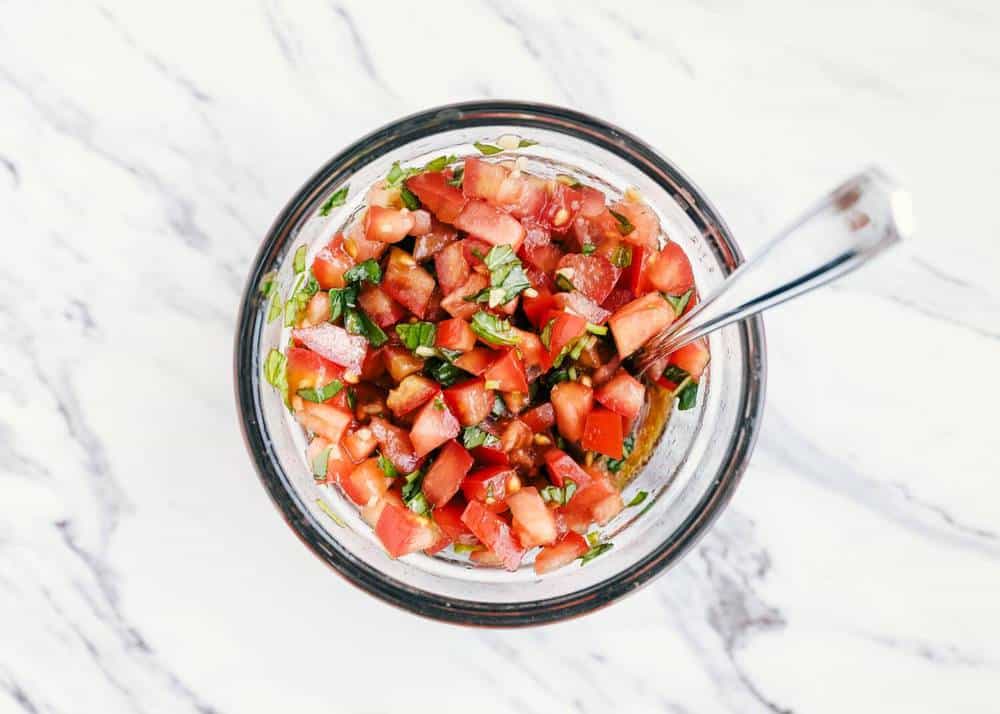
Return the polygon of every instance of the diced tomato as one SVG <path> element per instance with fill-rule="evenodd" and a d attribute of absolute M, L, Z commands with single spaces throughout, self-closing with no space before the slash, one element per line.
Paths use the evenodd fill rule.
<path fill-rule="evenodd" d="M 406 508 L 398 492 L 389 489 L 382 497 L 372 504 L 367 505 L 360 507 L 360 514 L 362 518 L 368 525 L 374 529 L 377 524 L 382 512 L 386 506 L 392 504 L 402 508 Z"/>
<path fill-rule="evenodd" d="M 335 444 L 331 444 L 328 440 L 321 436 L 316 436 L 311 441 L 306 452 L 308 463 L 313 467 L 317 466 L 317 461 L 321 459 L 321 455 L 326 451 L 326 473 L 319 482 L 327 484 L 333 484 L 338 483 L 354 469 L 354 465 L 343 448 Z"/>
<path fill-rule="evenodd" d="M 390 253 L 386 270 L 382 283 L 383 290 L 417 316 L 423 318 L 426 314 L 431 295 L 435 287 L 435 280 L 427 271 L 418 265 L 411 255 L 397 248 L 393 248 Z"/>
<path fill-rule="evenodd" d="M 502 446 L 498 441 L 489 445 L 485 445 L 474 448 L 471 453 L 478 464 L 490 466 L 510 466 L 510 461 L 509 454 L 503 450 Z"/>
<path fill-rule="evenodd" d="M 347 254 L 340 250 L 335 251 L 325 247 L 317 255 L 313 262 L 312 271 L 321 288 L 325 290 L 345 287 L 345 282 L 343 276 L 344 272 L 353 267 L 354 261 Z"/>
<path fill-rule="evenodd" d="M 506 392 L 528 392 L 528 386 L 523 362 L 514 348 L 510 348 L 486 370 L 484 376 L 487 384 L 491 384 L 491 388 Z"/>
<path fill-rule="evenodd" d="M 488 271 L 485 265 L 485 257 L 493 247 L 489 242 L 473 237 L 467 237 L 461 241 L 462 248 L 465 259 L 468 264 L 480 272 L 487 273 Z"/>
<path fill-rule="evenodd" d="M 367 427 L 361 427 L 347 434 L 343 439 L 342 444 L 348 455 L 354 463 L 358 463 L 370 456 L 377 446 L 377 441 L 371 429 Z"/>
<path fill-rule="evenodd" d="M 580 208 L 580 214 L 585 217 L 592 218 L 601 214 L 605 209 L 605 195 L 599 190 L 589 186 L 582 186 L 578 189 L 581 195 Z"/>
<path fill-rule="evenodd" d="M 693 272 L 689 260 L 681 247 L 676 242 L 669 242 L 658 255 L 651 256 L 647 270 L 648 280 L 655 289 L 671 295 L 681 295 L 694 286 Z"/>
<path fill-rule="evenodd" d="M 420 262 L 433 257 L 443 249 L 457 240 L 458 233 L 456 229 L 432 218 L 431 222 L 430 231 L 417 237 L 415 241 L 413 255 L 414 259 Z"/>
<path fill-rule="evenodd" d="M 349 232 L 348 236 L 344 237 L 342 244 L 344 252 L 348 255 L 357 263 L 370 259 L 378 260 L 385 251 L 389 244 L 379 241 L 368 240 L 364 234 L 364 222 L 359 220 Z"/>
<path fill-rule="evenodd" d="M 540 217 L 542 223 L 551 227 L 554 232 L 563 233 L 571 227 L 582 205 L 583 195 L 581 191 L 557 182 L 549 194 L 548 199 Z"/>
<path fill-rule="evenodd" d="M 551 403 L 546 402 L 524 413 L 520 418 L 534 433 L 541 433 L 550 428 L 555 424 L 555 414 Z"/>
<path fill-rule="evenodd" d="M 512 515 L 512 527 L 522 546 L 527 548 L 554 543 L 557 537 L 557 532 L 555 520 L 553 513 L 546 505 L 535 487 L 523 487 L 515 493 L 508 495 L 506 500 Z"/>
<path fill-rule="evenodd" d="M 531 218 L 537 218 L 545 206 L 548 194 L 546 181 L 536 176 L 522 174 L 518 176 L 512 173 L 505 179 L 498 192 L 497 199 L 500 205 L 518 219 Z"/>
<path fill-rule="evenodd" d="M 350 413 L 329 405 L 304 401 L 302 410 L 295 415 L 298 421 L 306 428 L 314 433 L 322 436 L 334 444 L 339 443 L 352 418 Z"/>
<path fill-rule="evenodd" d="M 470 501 L 479 501 L 492 511 L 499 512 L 506 510 L 507 506 L 505 500 L 508 494 L 515 492 L 521 487 L 520 480 L 515 470 L 505 465 L 495 465 L 476 470 L 467 476 L 461 484 L 461 489 L 466 499 Z"/>
<path fill-rule="evenodd" d="M 510 420 L 504 429 L 500 437 L 501 446 L 505 452 L 510 453 L 527 447 L 531 444 L 533 437 L 533 433 L 529 427 L 519 419 L 515 418 Z"/>
<path fill-rule="evenodd" d="M 309 326 L 328 321 L 330 314 L 330 305 L 328 292 L 318 291 L 309 299 L 303 317 L 300 323 L 301 326 Z"/>
<path fill-rule="evenodd" d="M 444 390 L 444 398 L 462 426 L 471 426 L 476 425 L 483 421 L 491 413 L 494 398 L 492 392 L 485 389 L 485 381 L 482 377 L 460 383 Z"/>
<path fill-rule="evenodd" d="M 490 283 L 486 277 L 478 273 L 472 273 L 463 285 L 446 296 L 441 303 L 441 307 L 449 313 L 452 317 L 466 319 L 470 318 L 481 308 L 477 303 L 465 300 L 464 298 L 475 295 Z"/>
<path fill-rule="evenodd" d="M 522 294 L 522 307 L 524 312 L 528 319 L 536 328 L 541 329 L 544 325 L 543 320 L 548 312 L 556 308 L 556 303 L 551 292 L 545 289 L 536 289 L 537 296 L 533 297 L 529 297 Z"/>
<path fill-rule="evenodd" d="M 439 392 L 439 386 L 431 380 L 418 374 L 410 374 L 401 381 L 397 387 L 389 392 L 386 404 L 391 411 L 398 416 L 409 413 L 426 402 Z"/>
<path fill-rule="evenodd" d="M 515 252 L 525 236 L 525 231 L 522 225 L 509 214 L 494 207 L 483 201 L 473 200 L 468 202 L 455 222 L 456 227 L 488 242 L 494 245 L 510 245 Z"/>
<path fill-rule="evenodd" d="M 578 382 L 561 382 L 551 389 L 550 397 L 555 413 L 557 426 L 560 433 L 564 438 L 572 442 L 579 441 L 583 434 L 586 417 L 592 409 L 593 393 L 590 388 Z"/>
<path fill-rule="evenodd" d="M 408 509 L 389 503 L 383 509 L 375 529 L 376 534 L 391 557 L 396 558 L 431 547 L 438 539 L 439 534 L 433 523 L 427 518 L 419 516 Z"/>
<path fill-rule="evenodd" d="M 389 459 L 400 473 L 407 474 L 416 469 L 420 459 L 415 452 L 414 447 L 406 430 L 393 425 L 378 417 L 373 417 L 370 423 L 370 427 L 378 442 L 382 454 Z"/>
<path fill-rule="evenodd" d="M 547 451 L 543 457 L 549 474 L 549 479 L 555 485 L 562 488 L 567 480 L 572 480 L 579 490 L 586 487 L 592 479 L 569 454 L 557 448 L 552 448 Z"/>
<path fill-rule="evenodd" d="M 590 469 L 591 480 L 588 485 L 577 492 L 561 510 L 568 526 L 577 532 L 585 532 L 592 522 L 605 524 L 624 507 L 620 494 L 605 473 Z"/>
<path fill-rule="evenodd" d="M 383 361 L 388 372 L 395 382 L 399 383 L 408 376 L 421 370 L 424 365 L 423 360 L 415 356 L 407 349 L 401 346 L 389 345 L 382 348 Z"/>
<path fill-rule="evenodd" d="M 598 402 L 620 415 L 632 420 L 638 415 L 644 403 L 645 397 L 645 387 L 625 370 L 620 370 L 613 378 L 599 387 L 595 392 L 595 398 Z"/>
<path fill-rule="evenodd" d="M 454 364 L 461 369 L 475 376 L 481 376 L 487 368 L 496 359 L 496 353 L 492 350 L 482 347 L 474 347 L 472 350 L 455 359 Z"/>
<path fill-rule="evenodd" d="M 437 279 L 443 293 L 447 295 L 462 286 L 469 277 L 470 271 L 469 264 L 464 255 L 463 248 L 463 242 L 453 242 L 443 249 L 434 257 Z"/>
<path fill-rule="evenodd" d="M 532 218 L 526 218 L 521 221 L 522 225 L 525 229 L 525 238 L 521 248 L 522 253 L 526 250 L 535 247 L 549 245 L 552 243 L 551 234 L 550 230 L 544 225 Z"/>
<path fill-rule="evenodd" d="M 557 274 L 562 274 L 571 282 L 574 287 L 596 303 L 600 304 L 605 300 L 612 290 L 620 274 L 620 270 L 611 264 L 605 257 L 598 255 L 567 254 L 561 258 L 557 267 Z"/>
<path fill-rule="evenodd" d="M 520 354 L 523 359 L 525 368 L 528 372 L 528 382 L 532 381 L 546 364 L 547 352 L 537 334 L 516 328 L 512 328 L 519 337 L 519 341 L 516 349 Z M 533 368 L 538 368 L 537 372 L 532 374 Z"/>
<path fill-rule="evenodd" d="M 669 362 L 686 371 L 694 381 L 698 381 L 709 363 L 710 355 L 706 339 L 702 338 L 676 350 L 669 357 Z"/>
<path fill-rule="evenodd" d="M 453 318 L 437 323 L 435 345 L 442 348 L 467 352 L 475 348 L 476 336 L 469 324 L 463 319 Z"/>
<path fill-rule="evenodd" d="M 504 167 L 473 157 L 465 158 L 462 185 L 463 196 L 472 199 L 483 199 L 495 203 L 502 184 L 509 172 Z"/>
<path fill-rule="evenodd" d="M 462 514 L 466 506 L 464 499 L 459 496 L 442 506 L 436 507 L 432 512 L 432 518 L 438 526 L 452 542 L 470 545 L 476 543 L 476 538 L 461 519 Z"/>
<path fill-rule="evenodd" d="M 549 357 L 548 363 L 552 364 L 564 348 L 586 332 L 586 320 L 582 317 L 565 312 L 555 312 L 549 314 L 549 319 L 553 320 L 550 332 L 548 353 Z"/>
<path fill-rule="evenodd" d="M 624 358 L 632 354 L 655 334 L 672 323 L 675 317 L 673 308 L 659 293 L 653 292 L 631 302 L 613 314 L 608 322 L 620 356 Z"/>
<path fill-rule="evenodd" d="M 418 457 L 422 457 L 448 440 L 453 439 L 460 433 L 461 429 L 459 422 L 449 409 L 444 400 L 440 397 L 436 397 L 422 407 L 417 417 L 410 432 L 410 437 Z"/>
<path fill-rule="evenodd" d="M 660 228 L 659 220 L 656 214 L 647 204 L 639 202 L 626 200 L 615 203 L 611 208 L 626 218 L 635 227 L 632 231 L 622 237 L 625 241 L 646 247 L 652 251 L 656 251 L 658 247 Z"/>
<path fill-rule="evenodd" d="M 431 215 L 428 211 L 422 209 L 412 210 L 410 214 L 413 220 L 413 226 L 410 231 L 410 235 L 417 237 L 425 236 L 431 232 L 433 219 Z"/>
<path fill-rule="evenodd" d="M 385 180 L 380 180 L 371 186 L 365 196 L 365 203 L 370 206 L 372 205 L 390 208 L 398 208 L 402 205 L 401 201 L 400 188 L 397 186 L 389 186 Z"/>
<path fill-rule="evenodd" d="M 564 535 L 560 541 L 554 545 L 543 548 L 536 557 L 534 567 L 536 574 L 541 575 L 565 566 L 569 564 L 589 551 L 590 547 L 586 539 L 576 532 L 570 531 Z"/>
<path fill-rule="evenodd" d="M 625 287 L 631 292 L 633 297 L 640 297 L 651 289 L 647 275 L 649 262 L 651 257 L 651 251 L 643 246 L 633 245 L 630 264 L 625 268 L 618 285 Z"/>
<path fill-rule="evenodd" d="M 323 323 L 310 327 L 294 329 L 292 333 L 293 338 L 321 356 L 355 374 L 360 374 L 362 365 L 367 352 L 368 342 L 364 337 L 347 333 L 344 329 L 329 323 Z"/>
<path fill-rule="evenodd" d="M 379 286 L 366 284 L 359 294 L 357 299 L 360 306 L 369 317 L 380 327 L 384 328 L 393 325 L 401 320 L 406 314 L 406 309 L 394 300 Z"/>
<path fill-rule="evenodd" d="M 356 466 L 348 476 L 341 481 L 341 486 L 346 494 L 354 503 L 363 506 L 375 503 L 388 489 L 388 479 L 379 466 L 377 458 L 369 458 Z"/>
<path fill-rule="evenodd" d="M 583 317 L 587 322 L 599 325 L 604 323 L 612 312 L 603 308 L 581 292 L 575 290 L 571 292 L 565 292 L 557 293 L 554 297 L 555 304 L 559 308 Z"/>
<path fill-rule="evenodd" d="M 471 501 L 467 506 L 462 516 L 463 521 L 482 543 L 497 555 L 504 567 L 511 571 L 517 570 L 525 551 L 513 533 L 509 525 L 500 517 L 486 509 L 483 505 L 476 501 Z"/>
<path fill-rule="evenodd" d="M 286 352 L 286 378 L 290 398 L 296 394 L 299 389 L 307 388 L 322 387 L 343 375 L 343 368 L 324 358 L 309 349 L 293 347 Z"/>
<path fill-rule="evenodd" d="M 553 271 L 558 265 L 564 254 L 560 247 L 554 244 L 545 244 L 522 247 L 519 254 L 528 264 L 538 269 L 547 273 Z"/>
<path fill-rule="evenodd" d="M 433 464 L 426 473 L 422 482 L 422 490 L 429 503 L 435 507 L 443 506 L 451 500 L 458 491 L 461 483 L 472 466 L 473 458 L 466 449 L 455 440 L 448 441 L 438 454 Z"/>
<path fill-rule="evenodd" d="M 395 243 L 407 236 L 414 227 L 414 219 L 412 213 L 406 208 L 398 210 L 390 208 L 386 208 L 375 205 L 369 205 L 364 224 L 366 240 L 379 241 L 387 243 Z"/>
<path fill-rule="evenodd" d="M 634 299 L 632 291 L 627 288 L 622 287 L 620 282 L 600 306 L 611 313 L 613 313 L 623 307 Z"/>
<path fill-rule="evenodd" d="M 425 208 L 429 210 L 442 222 L 454 224 L 466 203 L 466 199 L 458 188 L 450 185 L 443 172 L 424 172 L 406 180 L 406 187 L 415 194 Z"/>
<path fill-rule="evenodd" d="M 621 459 L 623 454 L 623 444 L 624 436 L 621 416 L 609 410 L 601 408 L 595 408 L 587 415 L 581 440 L 582 448 L 589 451 L 596 451 L 615 459 Z"/>

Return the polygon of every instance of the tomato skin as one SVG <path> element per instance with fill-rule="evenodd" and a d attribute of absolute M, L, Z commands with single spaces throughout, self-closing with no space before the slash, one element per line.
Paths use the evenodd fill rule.
<path fill-rule="evenodd" d="M 343 438 L 342 445 L 351 461 L 356 464 L 370 456 L 377 446 L 377 442 L 371 429 L 367 427 L 362 427 L 349 433 Z"/>
<path fill-rule="evenodd" d="M 376 534 L 391 557 L 395 558 L 432 547 L 438 539 L 439 533 L 431 521 L 393 503 L 387 503 L 381 512 L 375 530 Z"/>
<path fill-rule="evenodd" d="M 547 402 L 533 408 L 521 415 L 521 420 L 531 429 L 533 433 L 541 433 L 552 427 L 555 423 L 555 414 L 551 403 Z"/>
<path fill-rule="evenodd" d="M 491 412 L 494 398 L 493 393 L 485 388 L 485 380 L 481 378 L 476 378 L 449 387 L 444 390 L 444 396 L 445 400 L 462 426 L 472 426 L 481 423 Z"/>
<path fill-rule="evenodd" d="M 516 349 L 510 348 L 491 365 L 487 369 L 484 375 L 485 382 L 496 382 L 497 386 L 493 388 L 505 392 L 528 392 L 528 386 L 523 362 L 518 356 Z"/>
<path fill-rule="evenodd" d="M 567 271 L 574 288 L 598 304 L 602 303 L 611 292 L 620 275 L 620 269 L 616 267 L 606 258 L 600 255 L 567 254 L 560 259 L 556 271 Z"/>
<path fill-rule="evenodd" d="M 607 321 L 612 313 L 599 305 L 579 291 L 557 293 L 553 298 L 556 305 L 559 309 L 576 314 L 584 318 L 589 323 L 600 325 Z"/>
<path fill-rule="evenodd" d="M 346 495 L 355 503 L 360 506 L 373 505 L 388 489 L 387 478 L 379 466 L 377 458 L 369 458 L 356 466 L 346 478 L 342 479 L 340 484 Z"/>
<path fill-rule="evenodd" d="M 301 411 L 296 413 L 297 420 L 306 428 L 314 433 L 322 436 L 337 445 L 353 418 L 350 413 L 327 404 L 321 404 L 304 401 Z"/>
<path fill-rule="evenodd" d="M 405 474 L 414 471 L 421 461 L 415 452 L 414 447 L 406 430 L 392 424 L 378 417 L 373 417 L 369 425 L 378 442 L 381 453 L 390 460 L 399 472 Z"/>
<path fill-rule="evenodd" d="M 418 265 L 411 255 L 397 248 L 393 248 L 390 253 L 388 262 L 381 286 L 386 293 L 421 319 L 426 315 L 431 296 L 435 287 L 435 280 L 427 271 Z"/>
<path fill-rule="evenodd" d="M 561 382 L 551 389 L 550 398 L 555 412 L 557 426 L 560 433 L 567 440 L 573 442 L 579 441 L 583 434 L 586 417 L 590 413 L 593 403 L 593 393 L 590 388 L 578 382 Z"/>
<path fill-rule="evenodd" d="M 537 372 L 541 371 L 547 362 L 547 352 L 537 334 L 521 330 L 517 328 L 512 328 L 518 336 L 519 340 L 516 350 L 523 360 L 529 382 L 534 380 L 537 375 L 532 373 L 533 368 L 539 368 Z"/>
<path fill-rule="evenodd" d="M 296 394 L 300 388 L 322 387 L 334 380 L 342 377 L 344 369 L 309 349 L 293 347 L 286 352 L 286 379 L 288 386 L 289 399 Z"/>
<path fill-rule="evenodd" d="M 647 271 L 647 277 L 650 284 L 657 290 L 672 295 L 681 295 L 694 286 L 694 281 L 692 269 L 690 262 L 683 250 L 677 243 L 669 242 L 658 255 L 651 256 Z"/>
<path fill-rule="evenodd" d="M 467 319 L 471 318 L 480 308 L 477 303 L 465 300 L 465 298 L 475 295 L 488 285 L 489 281 L 486 277 L 478 273 L 472 273 L 462 286 L 449 293 L 441 302 L 441 307 L 454 318 Z"/>
<path fill-rule="evenodd" d="M 497 203 L 497 197 L 501 187 L 509 172 L 502 166 L 490 163 L 474 157 L 465 158 L 462 185 L 462 192 L 465 197 L 471 199 L 484 199 L 493 203 Z"/>
<path fill-rule="evenodd" d="M 326 290 L 345 287 L 345 282 L 343 276 L 344 272 L 353 267 L 354 261 L 345 253 L 340 250 L 335 251 L 325 247 L 317 255 L 313 262 L 312 269 L 313 274 L 322 289 Z"/>
<path fill-rule="evenodd" d="M 520 489 L 515 493 L 508 495 L 506 500 L 512 515 L 512 527 L 521 545 L 526 548 L 555 543 L 557 536 L 557 530 L 553 512 L 545 504 L 536 488 L 528 486 Z"/>
<path fill-rule="evenodd" d="M 419 371 L 423 368 L 423 360 L 417 357 L 411 352 L 403 347 L 395 345 L 387 345 L 381 348 L 382 357 L 385 368 L 396 383 L 402 382 L 406 377 Z"/>
<path fill-rule="evenodd" d="M 589 544 L 583 536 L 573 531 L 569 531 L 555 544 L 543 548 L 536 557 L 534 567 L 536 574 L 541 575 L 565 566 L 584 555 L 590 548 Z"/>
<path fill-rule="evenodd" d="M 608 320 L 619 354 L 623 359 L 633 353 L 655 334 L 673 322 L 675 315 L 673 308 L 659 293 L 654 292 L 632 301 L 612 315 Z"/>
<path fill-rule="evenodd" d="M 320 436 L 316 436 L 311 441 L 307 449 L 307 459 L 310 464 L 314 464 L 316 460 L 324 450 L 329 449 L 327 457 L 326 474 L 320 483 L 329 484 L 338 484 L 353 471 L 355 464 L 349 457 L 345 449 L 335 444 L 331 444 L 328 440 Z"/>
<path fill-rule="evenodd" d="M 414 259 L 420 262 L 434 257 L 447 246 L 457 241 L 458 234 L 457 230 L 432 218 L 429 232 L 417 237 L 415 241 L 413 255 Z"/>
<path fill-rule="evenodd" d="M 453 498 L 458 491 L 462 481 L 473 465 L 473 458 L 466 449 L 455 440 L 451 440 L 446 443 L 425 475 L 422 484 L 422 490 L 429 503 L 436 507 L 443 506 Z"/>
<path fill-rule="evenodd" d="M 554 232 L 563 233 L 571 227 L 581 207 L 583 200 L 583 195 L 581 191 L 557 182 L 549 194 L 547 201 L 539 219 L 542 224 L 549 226 Z"/>
<path fill-rule="evenodd" d="M 462 515 L 462 520 L 477 537 L 484 544 L 497 555 L 503 567 L 510 571 L 516 571 L 519 566 L 525 551 L 512 532 L 510 526 L 500 517 L 486 509 L 483 505 L 476 501 L 470 501 Z"/>
<path fill-rule="evenodd" d="M 301 343 L 317 354 L 355 374 L 360 374 L 361 370 L 368 348 L 368 341 L 363 337 L 349 334 L 342 328 L 326 322 L 310 327 L 293 329 L 292 333 L 293 339 Z"/>
<path fill-rule="evenodd" d="M 411 374 L 404 378 L 397 387 L 389 392 L 386 402 L 387 407 L 397 416 L 407 414 L 425 403 L 436 395 L 439 391 L 439 386 L 431 380 L 418 374 Z"/>
<path fill-rule="evenodd" d="M 621 287 L 620 282 L 602 304 L 601 307 L 611 313 L 616 312 L 634 299 L 634 295 L 628 288 Z"/>
<path fill-rule="evenodd" d="M 496 353 L 492 350 L 482 347 L 474 347 L 473 349 L 456 359 L 453 363 L 463 370 L 475 376 L 481 376 L 496 357 Z"/>
<path fill-rule="evenodd" d="M 598 387 L 595 393 L 595 399 L 604 406 L 629 420 L 635 419 L 645 402 L 645 387 L 625 370 L 620 370 L 612 379 Z"/>
<path fill-rule="evenodd" d="M 522 308 L 529 321 L 538 329 L 542 329 L 545 326 L 543 320 L 549 312 L 557 308 L 553 294 L 549 290 L 542 288 L 536 288 L 538 294 L 535 298 L 522 295 Z"/>
<path fill-rule="evenodd" d="M 630 291 L 633 297 L 640 297 L 651 289 L 648 283 L 647 271 L 652 252 L 645 246 L 633 245 L 631 262 L 624 270 L 619 283 Z"/>
<path fill-rule="evenodd" d="M 445 442 L 456 437 L 461 431 L 459 422 L 448 408 L 443 398 L 436 397 L 424 405 L 415 420 L 410 432 L 410 438 L 418 457 L 422 457 Z"/>
<path fill-rule="evenodd" d="M 621 238 L 632 244 L 646 247 L 651 251 L 656 251 L 658 247 L 660 228 L 659 220 L 656 214 L 647 204 L 639 202 L 626 200 L 615 203 L 611 209 L 627 218 L 634 228 L 631 232 Z"/>
<path fill-rule="evenodd" d="M 468 501 L 477 501 L 483 504 L 485 508 L 498 513 L 506 510 L 507 506 L 505 500 L 508 492 L 520 487 L 520 480 L 515 471 L 507 465 L 496 465 L 478 469 L 467 476 L 461 484 L 462 493 Z"/>
<path fill-rule="evenodd" d="M 601 408 L 595 408 L 587 415 L 581 440 L 581 445 L 585 450 L 596 451 L 615 459 L 621 459 L 623 454 L 623 429 L 621 416 L 609 410 Z"/>
<path fill-rule="evenodd" d="M 438 347 L 465 352 L 470 352 L 476 345 L 476 336 L 469 324 L 464 319 L 452 318 L 438 323 L 436 332 L 435 345 Z"/>
<path fill-rule="evenodd" d="M 456 227 L 488 242 L 494 245 L 510 245 L 515 252 L 526 235 L 522 225 L 511 215 L 481 200 L 471 200 L 465 206 L 455 222 Z"/>
<path fill-rule="evenodd" d="M 564 255 L 563 251 L 556 245 L 552 244 L 541 244 L 521 247 L 519 254 L 528 264 L 546 273 L 549 273 L 556 269 Z"/>
<path fill-rule="evenodd" d="M 510 173 L 504 181 L 500 188 L 497 198 L 501 206 L 517 219 L 537 218 L 545 206 L 548 194 L 546 181 L 536 176 L 522 174 L 518 177 Z"/>
<path fill-rule="evenodd" d="M 472 449 L 471 453 L 478 464 L 489 466 L 509 466 L 510 462 L 509 455 L 505 452 L 500 444 L 494 444 L 490 446 L 483 445 Z"/>
<path fill-rule="evenodd" d="M 550 312 L 546 319 L 546 323 L 550 320 L 554 320 L 550 333 L 547 366 L 551 365 L 566 346 L 586 332 L 586 320 L 582 317 L 561 311 Z"/>
<path fill-rule="evenodd" d="M 364 311 L 379 327 L 386 328 L 400 321 L 407 313 L 406 309 L 392 298 L 379 286 L 367 284 L 360 292 L 357 299 L 360 306 Z"/>
<path fill-rule="evenodd" d="M 436 275 L 443 294 L 448 295 L 463 285 L 470 276 L 470 265 L 464 255 L 462 242 L 454 242 L 442 249 L 434 258 Z"/>
<path fill-rule="evenodd" d="M 425 208 L 431 211 L 440 221 L 453 224 L 465 205 L 466 199 L 458 188 L 450 185 L 447 178 L 443 172 L 424 172 L 406 180 L 406 187 L 416 195 Z"/>
<path fill-rule="evenodd" d="M 370 205 L 366 214 L 364 224 L 366 240 L 388 243 L 394 243 L 403 239 L 414 227 L 414 218 L 410 211 L 404 208 L 399 210 L 374 205 Z"/>
<path fill-rule="evenodd" d="M 669 357 L 669 363 L 684 369 L 697 383 L 711 359 L 706 340 L 702 338 L 671 353 Z"/>
<path fill-rule="evenodd" d="M 544 458 L 550 481 L 558 487 L 563 487 L 567 479 L 572 480 L 577 486 L 578 490 L 586 487 L 592 479 L 569 454 L 557 448 L 552 448 L 545 453 Z"/>
<path fill-rule="evenodd" d="M 620 494 L 605 473 L 590 469 L 591 480 L 587 486 L 577 491 L 568 504 L 560 509 L 569 527 L 578 532 L 585 532 L 593 521 L 604 525 L 624 507 Z"/>
<path fill-rule="evenodd" d="M 580 215 L 587 218 L 592 218 L 597 216 L 604 212 L 605 208 L 605 195 L 599 190 L 589 186 L 580 186 L 579 190 L 581 198 L 580 209 Z"/>
<path fill-rule="evenodd" d="M 471 545 L 476 542 L 476 538 L 461 519 L 462 514 L 467 504 L 462 497 L 458 496 L 444 505 L 435 508 L 432 513 L 432 518 L 437 525 L 452 542 Z"/>
<path fill-rule="evenodd" d="M 357 263 L 370 259 L 378 260 L 388 247 L 389 244 L 379 241 L 372 241 L 367 239 L 364 234 L 364 221 L 355 223 L 347 236 L 342 238 L 341 245 L 343 251 Z M 336 252 L 333 242 L 330 249 Z"/>

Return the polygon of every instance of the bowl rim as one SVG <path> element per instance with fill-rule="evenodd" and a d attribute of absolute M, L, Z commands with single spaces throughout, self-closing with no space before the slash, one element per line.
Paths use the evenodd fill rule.
<path fill-rule="evenodd" d="M 320 197 L 360 168 L 390 150 L 428 136 L 457 128 L 502 124 L 551 130 L 586 140 L 628 161 L 684 204 L 718 258 L 726 275 L 743 262 L 743 255 L 722 218 L 703 192 L 669 160 L 638 138 L 616 126 L 580 112 L 553 105 L 512 101 L 471 101 L 438 106 L 393 121 L 352 143 L 327 161 L 290 199 L 269 229 L 255 257 L 241 298 L 234 340 L 234 388 L 241 432 L 262 484 L 289 527 L 316 556 L 351 583 L 387 603 L 430 619 L 456 624 L 491 627 L 517 627 L 551 623 L 593 612 L 638 589 L 666 570 L 692 548 L 727 505 L 746 468 L 759 432 L 766 388 L 766 346 L 762 319 L 758 315 L 738 323 L 742 350 L 747 356 L 747 388 L 742 392 L 737 410 L 738 427 L 732 436 L 719 471 L 710 488 L 675 532 L 631 568 L 582 590 L 543 600 L 502 603 L 452 599 L 412 587 L 384 574 L 344 549 L 334 548 L 287 485 L 283 471 L 272 454 L 260 402 L 262 382 L 257 338 L 261 319 L 257 286 L 294 236 L 293 229 Z M 669 177 L 673 187 L 644 169 L 641 161 Z"/>

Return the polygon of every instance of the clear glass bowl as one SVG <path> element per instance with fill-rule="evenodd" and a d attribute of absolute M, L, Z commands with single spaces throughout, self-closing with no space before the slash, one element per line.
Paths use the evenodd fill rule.
<path fill-rule="evenodd" d="M 672 164 L 634 136 L 592 117 L 557 107 L 506 102 L 451 104 L 404 118 L 368 135 L 326 163 L 294 196 L 272 226 L 254 262 L 241 304 L 235 344 L 235 384 L 243 434 L 263 485 L 292 529 L 315 554 L 347 579 L 377 597 L 421 615 L 455 623 L 490 626 L 519 626 L 557 621 L 592 611 L 629 593 L 664 571 L 692 546 L 728 501 L 747 463 L 757 432 L 763 404 L 765 376 L 764 333 L 758 317 L 715 332 L 710 339 L 712 361 L 695 409 L 674 414 L 645 467 L 624 492 L 626 503 L 639 488 L 650 493 L 641 508 L 628 508 L 600 531 L 615 547 L 582 567 L 575 563 L 539 578 L 529 565 L 515 573 L 472 566 L 451 556 L 413 555 L 390 560 L 353 507 L 337 491 L 316 485 L 304 454 L 305 443 L 276 391 L 262 377 L 262 359 L 284 339 L 280 320 L 267 324 L 267 307 L 257 290 L 264 275 L 276 270 L 283 287 L 292 283 L 291 257 L 296 247 L 331 234 L 361 207 L 366 188 L 387 173 L 394 161 L 416 165 L 442 154 L 479 155 L 471 144 L 511 134 L 534 140 L 539 144 L 505 153 L 505 157 L 526 156 L 532 171 L 549 172 L 570 167 L 585 181 L 616 195 L 634 185 L 660 216 L 666 233 L 690 255 L 700 292 L 712 291 L 743 259 L 725 224 L 697 187 Z M 318 209 L 332 193 L 348 183 L 352 187 L 346 204 L 324 218 Z"/>

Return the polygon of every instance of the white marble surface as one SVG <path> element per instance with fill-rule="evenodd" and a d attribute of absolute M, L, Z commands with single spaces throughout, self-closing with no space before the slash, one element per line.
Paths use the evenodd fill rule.
<path fill-rule="evenodd" d="M 728 0 L 630 5 L 623 3 L 132 2 L 38 2 L 0 4 L 0 595 L 0 712 L 654 712 L 1000 711 L 1000 462 L 995 404 L 1000 394 L 1000 229 L 997 127 L 1000 123 L 1000 14 L 996 2 L 791 3 L 750 6 Z M 863 164 L 876 161 L 913 189 L 920 230 L 910 243 L 861 275 L 768 316 L 770 380 L 766 421 L 753 462 L 730 508 L 693 554 L 651 587 L 585 620 L 522 632 L 471 631 L 425 622 L 367 597 L 332 574 L 291 535 L 258 485 L 238 433 L 230 380 L 231 338 L 239 290 L 262 235 L 286 199 L 327 157 L 376 125 L 435 103 L 485 97 L 544 100 L 588 111 L 629 128 L 679 163 L 712 197 L 742 243 L 750 249 L 820 191 Z"/>

